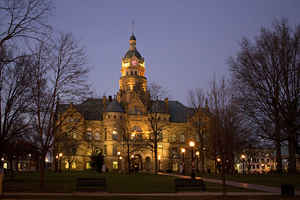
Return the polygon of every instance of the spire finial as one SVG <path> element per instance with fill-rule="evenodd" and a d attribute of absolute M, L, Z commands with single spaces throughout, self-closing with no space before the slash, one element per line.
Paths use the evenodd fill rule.
<path fill-rule="evenodd" d="M 134 28 L 135 22 L 136 21 L 132 20 L 132 35 L 134 35 Z"/>

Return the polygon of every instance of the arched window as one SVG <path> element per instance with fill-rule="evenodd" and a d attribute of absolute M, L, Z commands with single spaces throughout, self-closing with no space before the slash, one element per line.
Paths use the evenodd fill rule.
<path fill-rule="evenodd" d="M 115 130 L 113 130 L 112 133 L 112 139 L 114 140 L 118 140 L 118 132 Z"/>
<path fill-rule="evenodd" d="M 185 135 L 182 133 L 180 136 L 180 142 L 183 143 L 185 142 Z"/>
<path fill-rule="evenodd" d="M 97 132 L 95 134 L 95 140 L 100 140 L 100 134 L 101 133 Z"/>

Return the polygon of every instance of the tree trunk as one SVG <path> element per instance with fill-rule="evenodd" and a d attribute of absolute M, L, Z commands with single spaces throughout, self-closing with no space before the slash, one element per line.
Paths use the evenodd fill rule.
<path fill-rule="evenodd" d="M 289 131 L 288 144 L 288 150 L 289 154 L 288 161 L 288 173 L 292 174 L 296 173 L 296 134 L 295 134 L 291 131 L 293 130 Z"/>
<path fill-rule="evenodd" d="M 225 177 L 226 171 L 226 162 L 224 157 L 222 157 L 222 162 L 221 160 L 222 164 L 221 172 L 222 180 L 222 190 L 224 196 L 226 193 L 226 175 Z"/>
<path fill-rule="evenodd" d="M 45 157 L 46 157 L 45 155 L 41 155 L 40 158 L 40 187 L 41 189 L 44 188 L 45 180 Z"/>
<path fill-rule="evenodd" d="M 128 172 L 129 175 L 131 171 L 130 168 L 131 167 L 130 164 L 131 164 L 130 159 L 130 155 L 129 142 L 127 145 L 127 161 L 128 167 L 127 165 L 128 168 L 127 170 Z"/>
<path fill-rule="evenodd" d="M 282 173 L 282 164 L 281 149 L 281 144 L 280 140 L 276 140 L 275 143 L 276 141 L 275 147 L 276 145 L 276 164 L 277 162 L 276 166 L 276 170 L 278 173 Z"/>
<path fill-rule="evenodd" d="M 157 138 L 155 138 L 154 147 L 154 155 L 155 159 L 154 157 L 155 161 L 155 173 L 156 175 L 158 171 L 158 167 L 157 152 Z"/>

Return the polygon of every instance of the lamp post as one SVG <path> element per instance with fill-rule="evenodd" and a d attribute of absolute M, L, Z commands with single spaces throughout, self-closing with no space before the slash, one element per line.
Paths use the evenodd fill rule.
<path fill-rule="evenodd" d="M 216 161 L 217 159 L 217 165 L 218 171 L 220 174 L 221 162 L 221 158 L 217 158 Z"/>
<path fill-rule="evenodd" d="M 199 158 L 200 152 L 198 151 L 196 151 L 196 171 L 199 172 Z"/>
<path fill-rule="evenodd" d="M 59 155 L 59 172 L 63 171 L 62 170 L 62 159 L 63 153 L 59 153 L 58 157 Z"/>
<path fill-rule="evenodd" d="M 56 158 L 55 161 L 55 172 L 59 171 L 58 170 L 58 161 L 59 157 L 58 154 L 54 157 Z"/>
<path fill-rule="evenodd" d="M 120 170 L 120 154 L 122 153 L 118 152 L 117 152 L 118 166 L 118 170 Z"/>
<path fill-rule="evenodd" d="M 185 148 L 181 148 L 182 158 L 182 172 L 180 173 L 184 174 L 185 165 L 184 162 L 185 162 L 184 158 L 185 150 L 186 152 Z"/>
<path fill-rule="evenodd" d="M 194 179 L 195 177 L 195 171 L 194 156 L 193 149 L 195 145 L 195 142 L 194 141 L 190 141 L 189 144 L 189 145 L 191 148 L 191 162 L 192 160 L 191 165 L 192 168 L 191 173 L 191 178 Z"/>
<path fill-rule="evenodd" d="M 245 175 L 245 160 L 246 156 L 243 154 L 241 155 L 242 165 L 243 171 L 243 175 Z"/>
<path fill-rule="evenodd" d="M 161 157 L 162 156 L 158 155 L 158 171 L 160 171 L 160 163 Z"/>

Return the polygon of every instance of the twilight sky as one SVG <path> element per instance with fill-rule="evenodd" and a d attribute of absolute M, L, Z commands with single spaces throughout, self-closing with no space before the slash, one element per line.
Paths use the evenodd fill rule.
<path fill-rule="evenodd" d="M 187 105 L 187 98 L 188 90 L 195 88 L 208 88 L 210 80 L 215 76 L 220 77 L 224 75 L 229 75 L 226 62 L 229 57 L 235 55 L 239 48 L 238 44 L 242 37 L 253 38 L 259 31 L 262 26 L 270 26 L 274 18 L 286 17 L 291 25 L 300 24 L 300 0 L 294 0 L 174 0 L 81 0 L 56 0 L 56 10 L 50 21 L 54 28 L 64 32 L 72 32 L 76 39 L 85 47 L 91 68 L 89 79 L 98 95 L 114 95 L 118 91 L 121 65 L 121 59 L 129 48 L 129 39 L 131 32 L 131 21 L 135 21 L 135 33 L 137 40 L 137 49 L 145 59 L 146 69 L 146 75 L 148 82 L 156 82 L 168 89 L 170 98 L 178 100 Z"/>

